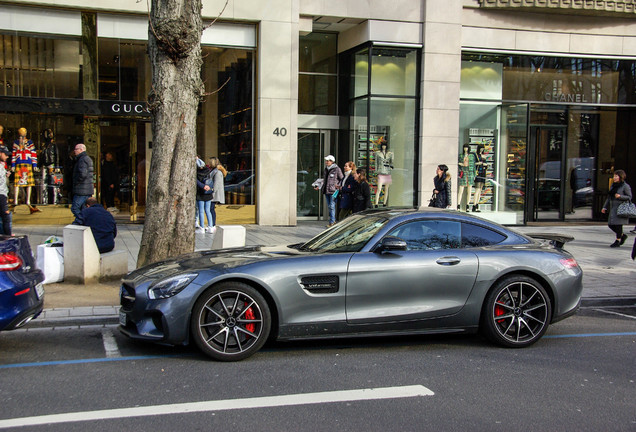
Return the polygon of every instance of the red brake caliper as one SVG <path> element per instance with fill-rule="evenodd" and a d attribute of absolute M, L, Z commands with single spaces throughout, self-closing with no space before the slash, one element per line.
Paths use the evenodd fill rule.
<path fill-rule="evenodd" d="M 246 310 L 244 315 L 246 319 L 250 320 L 255 319 L 255 315 L 251 307 Z M 249 331 L 253 333 L 255 330 L 256 325 L 252 323 L 245 325 L 245 328 Z"/>
<path fill-rule="evenodd" d="M 505 309 L 501 306 L 498 304 L 496 304 L 494 312 L 496 317 L 501 316 L 505 314 Z M 503 319 L 501 319 L 496 321 L 500 324 L 504 322 L 505 320 Z"/>

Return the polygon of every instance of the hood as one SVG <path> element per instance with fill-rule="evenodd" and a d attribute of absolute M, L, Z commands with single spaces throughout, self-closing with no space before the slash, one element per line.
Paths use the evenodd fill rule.
<path fill-rule="evenodd" d="M 123 278 L 123 282 L 133 284 L 142 280 L 163 278 L 187 271 L 215 270 L 219 272 L 225 272 L 232 268 L 257 262 L 308 254 L 286 246 L 267 247 L 263 246 L 253 246 L 249 247 L 200 251 L 175 257 L 145 266 L 130 273 Z"/>

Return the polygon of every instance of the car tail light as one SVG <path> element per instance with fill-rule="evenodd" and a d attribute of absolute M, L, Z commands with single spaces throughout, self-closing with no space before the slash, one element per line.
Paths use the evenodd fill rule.
<path fill-rule="evenodd" d="M 4 252 L 0 254 L 0 271 L 11 271 L 19 269 L 23 263 L 21 258 L 14 252 Z"/>
<path fill-rule="evenodd" d="M 19 291 L 14 294 L 14 296 L 18 296 L 23 295 L 29 292 L 30 290 L 30 288 L 26 288 L 26 289 Z"/>
<path fill-rule="evenodd" d="M 566 268 L 570 269 L 573 268 L 577 268 L 578 266 L 578 264 L 574 258 L 562 258 L 564 259 L 560 259 L 561 264 Z"/>

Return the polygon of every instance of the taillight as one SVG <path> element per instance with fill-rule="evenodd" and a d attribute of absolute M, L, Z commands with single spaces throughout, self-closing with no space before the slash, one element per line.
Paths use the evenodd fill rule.
<path fill-rule="evenodd" d="M 561 264 L 566 268 L 575 268 L 579 266 L 574 258 L 562 258 L 564 259 L 560 259 Z"/>
<path fill-rule="evenodd" d="M 20 257 L 14 252 L 5 252 L 0 254 L 0 271 L 11 271 L 19 269 L 23 263 Z"/>

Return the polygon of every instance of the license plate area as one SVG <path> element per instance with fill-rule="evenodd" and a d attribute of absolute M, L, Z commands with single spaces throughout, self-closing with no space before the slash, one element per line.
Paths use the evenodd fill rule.
<path fill-rule="evenodd" d="M 41 283 L 38 283 L 35 287 L 35 289 L 38 300 L 42 298 L 44 295 L 44 289 Z"/>
<path fill-rule="evenodd" d="M 127 316 L 125 312 L 121 312 L 120 310 L 119 315 L 119 324 L 124 327 L 126 326 L 127 322 Z"/>

